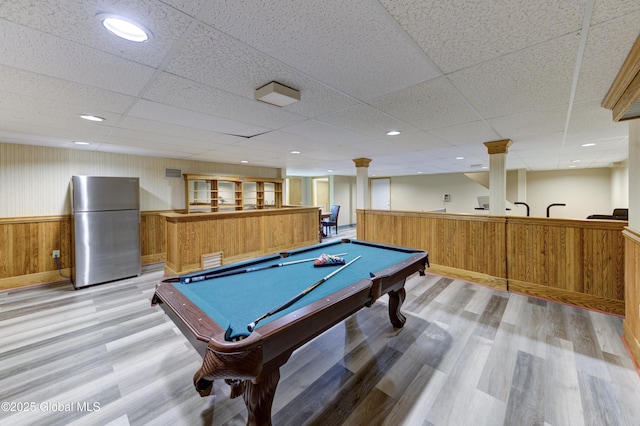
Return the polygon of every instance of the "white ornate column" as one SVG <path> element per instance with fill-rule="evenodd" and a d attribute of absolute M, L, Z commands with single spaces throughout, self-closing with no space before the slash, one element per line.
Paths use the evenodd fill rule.
<path fill-rule="evenodd" d="M 370 209 L 370 192 L 368 174 L 368 169 L 369 165 L 372 160 L 367 158 L 359 158 L 357 159 L 353 159 L 357 170 L 356 179 L 356 209 Z"/>
<path fill-rule="evenodd" d="M 506 155 L 509 147 L 513 142 L 509 139 L 487 142 L 483 143 L 487 147 L 490 158 L 490 168 L 489 191 L 490 196 L 489 205 L 489 215 L 498 216 L 504 216 L 506 213 Z"/>

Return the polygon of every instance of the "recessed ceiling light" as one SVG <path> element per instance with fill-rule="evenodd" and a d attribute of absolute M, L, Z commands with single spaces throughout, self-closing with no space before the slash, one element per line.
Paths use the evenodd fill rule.
<path fill-rule="evenodd" d="M 466 157 L 460 156 L 455 158 L 457 159 L 455 160 L 462 160 Z"/>
<path fill-rule="evenodd" d="M 74 144 L 79 145 L 90 145 L 90 142 L 82 141 L 73 141 Z"/>
<path fill-rule="evenodd" d="M 333 171 L 334 170 L 330 169 L 326 171 L 329 173 L 333 173 Z"/>
<path fill-rule="evenodd" d="M 246 160 L 241 160 L 240 162 L 245 164 L 250 162 Z"/>
<path fill-rule="evenodd" d="M 571 163 L 578 163 L 582 161 L 578 159 L 577 159 L 573 160 L 571 160 Z"/>
<path fill-rule="evenodd" d="M 395 130 L 391 130 L 386 133 L 386 135 L 391 136 L 395 136 L 400 134 L 400 131 Z"/>
<path fill-rule="evenodd" d="M 121 16 L 112 14 L 102 13 L 97 15 L 98 18 L 106 29 L 113 34 L 121 38 L 131 41 L 140 43 L 147 42 L 150 38 L 152 33 L 142 25 Z"/>
<path fill-rule="evenodd" d="M 80 114 L 79 116 L 84 119 L 89 121 L 93 121 L 98 122 L 105 121 L 105 118 L 89 114 Z"/>
<path fill-rule="evenodd" d="M 418 171 L 417 174 L 421 174 L 424 172 Z"/>
<path fill-rule="evenodd" d="M 299 154 L 302 152 L 298 151 L 292 151 L 289 153 L 294 154 Z"/>
<path fill-rule="evenodd" d="M 597 144 L 595 143 L 587 143 L 583 144 L 580 146 L 585 147 L 589 147 L 594 146 Z"/>

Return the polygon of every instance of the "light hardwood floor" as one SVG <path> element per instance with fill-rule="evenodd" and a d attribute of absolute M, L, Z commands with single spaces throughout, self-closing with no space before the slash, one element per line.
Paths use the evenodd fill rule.
<path fill-rule="evenodd" d="M 297 350 L 282 370 L 273 406 L 273 420 L 276 425 L 631 425 L 640 425 L 640 378 L 621 340 L 621 318 L 493 290 L 485 287 L 429 274 L 423 278 L 415 274 L 407 281 L 407 298 L 402 310 L 409 320 L 402 330 L 393 329 L 387 317 L 386 296 Z M 143 276 L 75 291 L 69 282 L 0 293 L 0 401 L 8 402 L 0 412 L 0 424 L 21 425 L 240 425 L 246 423 L 246 410 L 241 398 L 230 400 L 228 387 L 218 380 L 214 387 L 216 396 L 201 398 L 192 387 L 192 375 L 200 367 L 200 357 L 159 307 L 149 305 L 155 283 L 162 278 L 162 270 L 147 270 Z"/>

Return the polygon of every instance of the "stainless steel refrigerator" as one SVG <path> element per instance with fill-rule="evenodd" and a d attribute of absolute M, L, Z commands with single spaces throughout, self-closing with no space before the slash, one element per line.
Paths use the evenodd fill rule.
<path fill-rule="evenodd" d="M 75 289 L 139 275 L 141 271 L 141 262 L 139 228 L 140 222 L 139 199 L 139 178 L 127 177 L 73 176 L 71 182 L 71 200 L 73 215 L 72 250 L 73 254 L 72 267 L 72 281 Z"/>

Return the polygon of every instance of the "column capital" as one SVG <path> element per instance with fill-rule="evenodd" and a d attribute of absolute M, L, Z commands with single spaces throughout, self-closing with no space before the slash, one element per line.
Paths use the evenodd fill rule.
<path fill-rule="evenodd" d="M 503 139 L 505 140 L 501 140 L 486 142 L 484 144 L 488 150 L 488 154 L 498 154 L 502 153 L 506 154 L 508 151 L 508 147 L 512 144 L 512 140 L 508 139 Z"/>
<path fill-rule="evenodd" d="M 373 160 L 366 158 L 358 158 L 352 160 L 355 164 L 356 167 L 368 167 L 370 163 Z"/>

